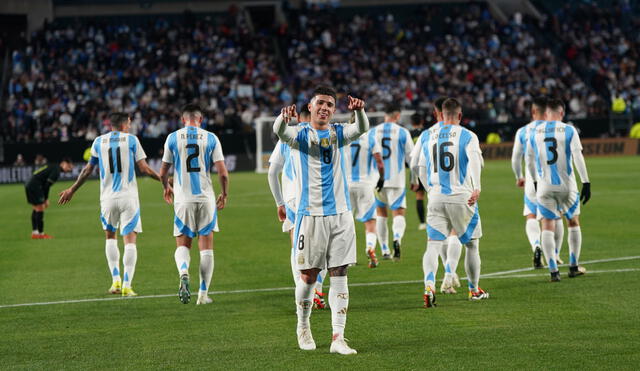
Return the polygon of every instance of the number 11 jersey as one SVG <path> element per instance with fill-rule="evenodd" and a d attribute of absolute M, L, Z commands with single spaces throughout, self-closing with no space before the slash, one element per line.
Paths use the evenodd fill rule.
<path fill-rule="evenodd" d="M 216 135 L 203 129 L 192 126 L 188 126 L 172 133 L 168 136 L 164 146 L 163 162 L 174 164 L 173 188 L 174 192 L 174 201 L 178 203 L 191 202 L 213 202 L 215 197 L 209 172 L 213 163 L 224 159 L 220 142 Z"/>

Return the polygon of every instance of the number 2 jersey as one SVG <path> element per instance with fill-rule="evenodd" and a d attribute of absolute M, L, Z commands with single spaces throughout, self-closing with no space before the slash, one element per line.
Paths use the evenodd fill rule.
<path fill-rule="evenodd" d="M 427 190 L 430 202 L 435 201 L 454 203 L 466 203 L 474 190 L 480 190 L 480 174 L 483 161 L 478 139 L 474 133 L 458 125 L 444 124 L 442 122 L 434 125 L 423 133 L 417 145 L 422 147 L 415 152 L 419 156 L 412 161 L 412 169 L 417 168 L 419 178 Z"/>
<path fill-rule="evenodd" d="M 385 122 L 375 127 L 376 135 L 376 140 L 381 147 L 381 153 L 384 165 L 384 176 L 385 180 L 384 185 L 385 188 L 405 188 L 406 184 L 405 166 L 405 162 L 410 162 L 410 156 L 414 147 L 409 131 L 403 127 L 395 123 Z"/>
<path fill-rule="evenodd" d="M 135 163 L 140 160 L 145 159 L 146 155 L 137 137 L 131 134 L 115 131 L 96 137 L 91 147 L 91 157 L 90 164 L 99 165 L 100 181 L 100 201 L 124 198 L 133 198 L 138 199 L 138 194 L 137 183 L 135 173 Z"/>
<path fill-rule="evenodd" d="M 163 162 L 174 164 L 173 186 L 174 194 L 174 201 L 178 203 L 189 202 L 214 202 L 215 196 L 209 172 L 214 162 L 224 160 L 221 145 L 216 135 L 203 129 L 192 126 L 187 126 L 172 133 L 167 137 L 164 147 Z"/>

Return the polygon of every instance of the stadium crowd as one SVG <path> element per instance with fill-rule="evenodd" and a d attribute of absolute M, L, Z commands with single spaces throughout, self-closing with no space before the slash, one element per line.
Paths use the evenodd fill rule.
<path fill-rule="evenodd" d="M 453 95 L 461 98 L 467 117 L 492 122 L 506 122 L 524 119 L 527 114 L 525 104 L 533 95 L 546 94 L 561 96 L 568 104 L 569 119 L 606 115 L 610 106 L 607 91 L 624 95 L 635 109 L 640 110 L 636 55 L 638 42 L 612 26 L 621 24 L 615 13 L 594 22 L 565 8 L 552 19 L 568 47 L 565 58 L 558 58 L 541 38 L 537 24 L 516 14 L 510 22 L 503 24 L 492 17 L 486 5 L 474 4 L 466 6 L 430 5 L 408 16 L 374 15 L 339 16 L 340 10 L 308 9 L 287 12 L 288 22 L 273 30 L 253 31 L 241 12 L 234 8 L 222 16 L 183 22 L 158 19 L 150 27 L 136 27 L 122 22 L 55 25 L 47 24 L 33 36 L 27 47 L 13 52 L 6 104 L 0 111 L 0 135 L 10 141 L 66 141 L 72 138 L 92 139 L 107 130 L 107 114 L 114 109 L 132 114 L 134 135 L 155 138 L 162 137 L 179 126 L 178 108 L 185 103 L 196 101 L 207 110 L 206 128 L 218 133 L 251 131 L 254 118 L 261 115 L 271 116 L 282 105 L 306 102 L 312 88 L 321 82 L 331 81 L 339 91 L 355 94 L 365 99 L 370 110 L 381 110 L 390 101 L 400 101 L 405 108 L 425 110 L 438 95 Z M 598 71 L 588 85 L 570 64 L 574 61 Z M 591 33 L 581 31 L 590 27 L 594 29 Z M 595 30 L 606 29 L 604 36 Z"/>

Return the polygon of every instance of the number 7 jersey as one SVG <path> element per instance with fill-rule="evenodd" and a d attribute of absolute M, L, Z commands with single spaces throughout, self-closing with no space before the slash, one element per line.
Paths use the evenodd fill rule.
<path fill-rule="evenodd" d="M 100 201 L 122 198 L 133 198 L 138 199 L 137 183 L 135 173 L 135 163 L 147 157 L 137 137 L 131 134 L 115 131 L 96 137 L 91 147 L 91 158 L 90 163 L 94 165 L 99 165 L 100 181 Z"/>
<path fill-rule="evenodd" d="M 167 137 L 164 147 L 163 162 L 174 164 L 174 173 L 173 186 L 175 202 L 213 202 L 215 197 L 209 172 L 213 163 L 224 159 L 220 142 L 216 135 L 203 129 L 192 126 L 188 126 L 172 133 Z"/>

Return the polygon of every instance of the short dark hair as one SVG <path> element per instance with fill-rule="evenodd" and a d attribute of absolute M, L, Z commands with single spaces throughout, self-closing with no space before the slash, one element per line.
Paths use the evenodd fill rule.
<path fill-rule="evenodd" d="M 561 108 L 564 113 L 565 109 L 565 105 L 563 101 L 561 99 L 557 98 L 551 98 L 547 100 L 546 107 L 551 110 L 557 111 Z"/>
<path fill-rule="evenodd" d="M 455 113 L 459 110 L 461 110 L 461 105 L 457 99 L 453 98 L 448 98 L 443 102 L 442 106 L 442 110 L 443 114 L 451 114 Z"/>
<path fill-rule="evenodd" d="M 336 102 L 337 102 L 337 94 L 336 90 L 332 87 L 327 85 L 318 85 L 314 90 L 311 96 L 310 101 L 318 95 L 327 95 L 333 97 Z"/>
<path fill-rule="evenodd" d="M 442 112 L 443 108 L 443 103 L 449 98 L 445 96 L 441 96 L 443 97 L 439 97 L 434 101 L 433 105 L 435 110 Z"/>
<path fill-rule="evenodd" d="M 543 111 L 546 109 L 549 98 L 543 95 L 535 97 L 531 101 L 531 107 L 536 106 L 539 110 Z"/>
<path fill-rule="evenodd" d="M 67 162 L 71 164 L 73 163 L 70 157 L 68 156 L 66 156 L 62 158 L 60 162 L 62 163 L 63 162 Z"/>
<path fill-rule="evenodd" d="M 194 103 L 191 103 L 184 105 L 181 110 L 182 115 L 186 114 L 193 115 L 197 113 L 203 114 L 202 113 L 202 111 L 199 105 Z"/>
<path fill-rule="evenodd" d="M 300 111 L 300 115 L 309 115 L 311 114 L 309 110 L 308 105 L 304 104 L 303 104 Z"/>
<path fill-rule="evenodd" d="M 129 114 L 122 112 L 111 112 L 108 117 L 112 127 L 120 127 L 125 123 L 127 122 L 129 118 Z"/>
<path fill-rule="evenodd" d="M 385 114 L 389 115 L 394 113 L 397 112 L 401 112 L 401 106 L 397 102 L 394 102 L 387 104 L 385 108 Z"/>
<path fill-rule="evenodd" d="M 419 113 L 417 112 L 410 116 L 411 122 L 414 125 L 421 125 L 423 122 L 423 116 Z"/>

